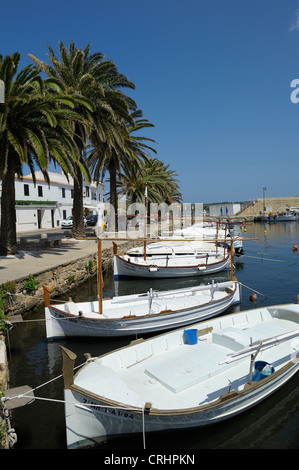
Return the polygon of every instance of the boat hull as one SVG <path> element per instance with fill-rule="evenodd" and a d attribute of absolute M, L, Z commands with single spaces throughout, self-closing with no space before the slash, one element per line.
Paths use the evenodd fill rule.
<path fill-rule="evenodd" d="M 299 370 L 299 364 L 298 360 L 291 362 L 277 375 L 256 383 L 243 392 L 239 393 L 233 391 L 223 395 L 215 403 L 197 410 L 193 409 L 182 411 L 169 411 L 165 412 L 128 409 L 115 406 L 108 402 L 100 401 L 89 395 L 71 390 L 65 390 L 67 446 L 71 449 L 91 446 L 115 438 L 127 435 L 134 434 L 175 431 L 189 430 L 203 427 L 226 420 L 246 411 L 264 400 L 283 386 Z"/>
<path fill-rule="evenodd" d="M 73 370 L 76 356 L 63 347 L 66 412 L 67 444 L 69 448 L 83 447 L 105 441 L 111 438 L 138 433 L 150 433 L 199 428 L 231 418 L 249 409 L 264 400 L 279 389 L 299 370 L 299 306 L 294 304 L 254 309 L 224 316 L 196 324 L 191 327 L 197 334 L 197 341 L 191 343 L 186 330 L 180 329 L 144 340 L 133 342 L 129 345 L 96 358 L 92 358 L 74 376 L 69 372 Z"/>
<path fill-rule="evenodd" d="M 138 277 L 154 279 L 165 278 L 190 277 L 212 274 L 229 269 L 230 265 L 230 260 L 229 256 L 219 261 L 211 263 L 204 263 L 200 257 L 196 262 L 196 257 L 192 257 L 192 265 L 183 264 L 183 258 L 181 265 L 163 265 L 159 259 L 151 258 L 151 260 L 146 263 L 139 262 L 135 262 L 131 258 L 129 262 L 123 257 L 116 255 L 114 257 L 114 277 Z"/>
<path fill-rule="evenodd" d="M 143 316 L 128 315 L 118 319 L 106 319 L 98 314 L 98 318 L 90 319 L 69 314 L 56 307 L 50 306 L 45 308 L 46 328 L 47 339 L 62 337 L 117 337 L 132 336 L 169 330 L 173 328 L 183 327 L 189 324 L 214 317 L 224 312 L 233 305 L 240 302 L 240 297 L 239 284 L 236 282 L 231 292 L 221 299 L 209 302 L 196 306 L 183 308 L 175 310 L 165 310 L 159 313 L 154 313 Z M 230 283 L 222 283 L 222 285 L 227 285 Z M 105 305 L 105 299 L 102 304 Z"/>

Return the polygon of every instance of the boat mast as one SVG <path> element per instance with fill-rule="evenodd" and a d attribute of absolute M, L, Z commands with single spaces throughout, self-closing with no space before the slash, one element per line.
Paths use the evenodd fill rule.
<path fill-rule="evenodd" d="M 102 288 L 103 284 L 102 279 L 102 241 L 100 237 L 98 237 L 98 288 L 99 308 L 99 313 L 101 316 L 102 312 Z"/>
<path fill-rule="evenodd" d="M 144 222 L 145 220 L 144 233 L 144 262 L 146 259 L 146 245 L 147 227 L 147 184 L 145 187 L 145 199 L 144 203 L 145 207 L 145 215 Z"/>

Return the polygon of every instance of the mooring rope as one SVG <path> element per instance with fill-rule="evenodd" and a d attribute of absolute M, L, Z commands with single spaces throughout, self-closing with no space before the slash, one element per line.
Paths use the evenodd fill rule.
<path fill-rule="evenodd" d="M 96 404 L 80 403 L 78 402 L 59 399 L 44 397 L 39 397 L 34 395 L 33 399 L 36 400 L 65 404 L 69 404 L 83 409 L 102 408 L 118 409 L 119 410 L 141 412 L 142 420 L 142 427 L 143 445 L 144 449 L 146 448 L 145 439 L 145 421 L 144 417 L 145 407 L 134 408 L 134 407 L 126 408 L 128 407 L 115 406 L 103 404 Z M 54 381 L 63 377 L 63 374 L 60 374 L 52 379 L 21 394 L 16 395 L 12 397 L 8 397 L 4 396 L 0 399 L 3 408 L 6 408 L 5 403 L 7 401 L 27 397 L 27 395 Z M 97 358 L 88 358 L 86 362 L 74 367 L 74 371 L 87 363 L 95 360 Z"/>
<path fill-rule="evenodd" d="M 293 261 L 280 260 L 268 258 L 264 258 L 263 256 L 264 256 L 262 253 L 260 257 L 256 256 L 243 255 L 243 257 L 252 258 L 252 259 L 256 259 L 264 261 L 269 261 L 282 263 L 291 264 L 299 264 L 299 262 Z"/>
<path fill-rule="evenodd" d="M 254 292 L 265 297 L 267 297 L 266 295 L 261 293 L 255 289 L 253 289 L 238 281 L 237 281 L 240 286 L 241 284 L 241 286 L 246 288 L 252 291 L 253 292 Z"/>

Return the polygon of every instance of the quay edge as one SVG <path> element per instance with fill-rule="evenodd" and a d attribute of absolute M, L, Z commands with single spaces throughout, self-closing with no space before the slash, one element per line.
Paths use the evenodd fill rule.
<path fill-rule="evenodd" d="M 97 271 L 97 252 L 93 253 L 68 263 L 59 264 L 55 269 L 44 271 L 37 273 L 33 273 L 37 283 L 38 287 L 33 294 L 24 294 L 24 285 L 27 278 L 13 279 L 9 281 L 14 281 L 16 285 L 16 294 L 14 303 L 5 308 L 4 312 L 7 317 L 9 322 L 13 323 L 14 318 L 19 320 L 25 313 L 38 306 L 43 304 L 43 285 L 47 284 L 51 291 L 51 296 L 56 297 L 62 294 L 65 296 L 66 289 L 70 289 L 80 285 L 90 278 L 95 276 Z M 3 393 L 10 388 L 9 366 L 5 336 L 0 332 L 0 398 Z M 113 247 L 104 249 L 102 254 L 104 271 L 111 269 L 113 258 Z M 9 449 L 11 445 L 9 434 L 4 432 L 4 436 L 0 444 L 0 449 Z M 131 242 L 127 243 L 121 243 L 120 252 L 129 248 L 136 246 L 136 242 Z M 5 429 L 6 421 L 0 405 L 0 425 L 1 429 Z M 93 268 L 87 271 L 86 266 L 90 260 L 93 260 Z M 75 276 L 73 281 L 70 285 L 69 278 Z"/>

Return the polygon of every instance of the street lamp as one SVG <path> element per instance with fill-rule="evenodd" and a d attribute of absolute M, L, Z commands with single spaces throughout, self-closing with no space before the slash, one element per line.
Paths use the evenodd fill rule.
<path fill-rule="evenodd" d="M 265 200 L 265 191 L 268 189 L 265 187 L 263 187 L 263 198 L 264 212 L 266 211 Z"/>

